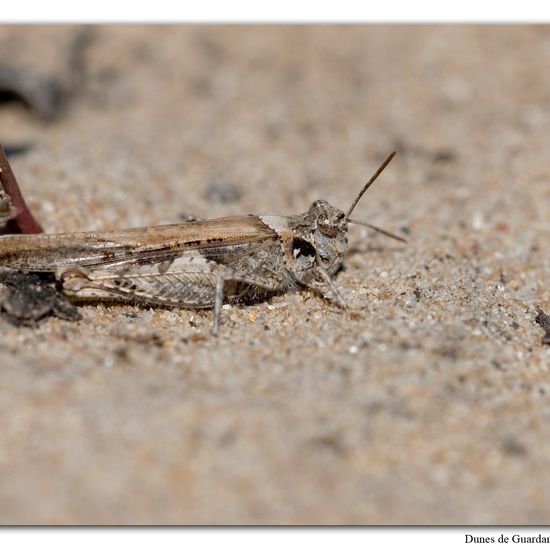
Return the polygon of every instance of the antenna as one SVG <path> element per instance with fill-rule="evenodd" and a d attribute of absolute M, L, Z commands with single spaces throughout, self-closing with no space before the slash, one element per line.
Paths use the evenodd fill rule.
<path fill-rule="evenodd" d="M 393 151 L 386 159 L 377 170 L 370 179 L 365 185 L 359 193 L 346 214 L 346 219 L 347 217 L 349 221 L 349 217 L 359 201 L 367 190 L 371 186 L 381 173 L 391 161 L 396 154 L 396 151 Z"/>
<path fill-rule="evenodd" d="M 364 226 L 386 236 L 407 244 L 407 240 L 401 237 L 369 223 L 361 221 L 347 218 L 349 219 L 346 220 L 350 223 L 359 225 Z"/>
<path fill-rule="evenodd" d="M 394 150 L 380 166 L 359 193 L 346 214 L 346 218 L 349 223 L 360 225 L 364 226 L 388 237 L 392 238 L 401 242 L 406 243 L 406 239 L 389 232 L 369 223 L 352 219 L 349 217 L 353 211 L 357 204 L 364 194 L 374 182 L 391 161 L 396 154 Z"/>

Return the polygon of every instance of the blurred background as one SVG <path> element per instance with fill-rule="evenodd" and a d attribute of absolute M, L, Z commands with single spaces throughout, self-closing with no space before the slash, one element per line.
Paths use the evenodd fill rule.
<path fill-rule="evenodd" d="M 550 156 L 550 28 L 546 26 L 97 26 L 0 26 L 0 137 L 29 205 L 47 232 L 110 229 L 181 221 L 187 213 L 208 217 L 262 212 L 299 213 L 320 197 L 345 210 L 379 163 L 395 148 L 399 155 L 356 209 L 356 216 L 409 238 L 406 248 L 355 226 L 346 267 L 336 280 L 354 310 L 344 315 L 307 291 L 246 308 L 229 308 L 219 340 L 209 336 L 210 313 L 103 305 L 82 307 L 84 321 L 72 324 L 52 318 L 37 329 L 16 328 L 0 320 L 0 419 L 0 519 L 1 523 L 244 524 L 314 523 L 429 524 L 547 523 L 550 518 L 549 455 L 550 323 Z"/>

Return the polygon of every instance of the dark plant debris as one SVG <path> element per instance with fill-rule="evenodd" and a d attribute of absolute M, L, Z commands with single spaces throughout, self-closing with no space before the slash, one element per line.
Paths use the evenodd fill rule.
<path fill-rule="evenodd" d="M 56 316 L 64 320 L 75 321 L 82 319 L 76 307 L 70 303 L 64 295 L 56 289 L 53 274 L 30 274 L 18 272 L 8 272 L 0 274 L 0 282 L 5 288 L 0 301 L 0 310 L 4 318 L 16 326 L 35 326 L 41 321 L 51 316 Z"/>
<path fill-rule="evenodd" d="M 90 26 L 83 26 L 78 28 L 68 49 L 66 68 L 61 75 L 43 74 L 9 65 L 5 63 L 0 63 L 0 104 L 14 102 L 22 103 L 44 121 L 51 122 L 56 120 L 65 113 L 71 102 L 81 91 L 87 79 L 88 73 L 87 54 L 94 37 L 94 29 Z"/>
<path fill-rule="evenodd" d="M 12 67 L 5 64 L 0 64 L 0 103 L 15 101 L 21 102 L 28 107 L 44 120 L 49 121 L 53 120 L 60 115 L 67 95 L 67 90 L 60 80 L 47 75 L 37 74 Z"/>
<path fill-rule="evenodd" d="M 23 143 L 4 146 L 4 152 L 8 158 L 17 156 L 25 154 L 30 151 L 34 148 L 34 144 L 30 142 L 23 142 Z"/>
<path fill-rule="evenodd" d="M 542 338 L 542 345 L 550 345 L 550 315 L 544 313 L 539 307 L 538 313 L 535 319 L 535 322 L 540 325 L 545 332 Z"/>
<path fill-rule="evenodd" d="M 2 145 L 0 144 L 0 233 L 11 234 L 15 233 L 32 234 L 43 233 L 42 228 L 30 211 L 23 197 L 14 174 L 8 161 Z"/>

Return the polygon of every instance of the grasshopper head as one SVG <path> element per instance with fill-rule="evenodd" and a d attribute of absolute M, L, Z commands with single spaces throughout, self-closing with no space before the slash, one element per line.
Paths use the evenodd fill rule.
<path fill-rule="evenodd" d="M 347 220 L 343 211 L 330 205 L 326 200 L 317 200 L 310 206 L 308 214 L 313 222 L 315 227 L 325 238 L 333 238 L 342 233 L 347 233 Z"/>
<path fill-rule="evenodd" d="M 402 238 L 379 228 L 371 224 L 350 218 L 351 213 L 365 192 L 370 187 L 394 156 L 395 152 L 390 154 L 370 179 L 363 187 L 346 213 L 323 200 L 314 201 L 306 213 L 288 217 L 288 224 L 292 237 L 288 242 L 289 246 L 286 254 L 286 263 L 295 278 L 304 285 L 310 286 L 321 274 L 326 281 L 327 274 L 332 276 L 342 264 L 348 245 L 347 233 L 349 223 L 363 225 L 392 238 L 405 242 Z"/>
<path fill-rule="evenodd" d="M 309 209 L 309 216 L 312 222 L 311 229 L 314 244 L 319 261 L 329 274 L 335 273 L 341 265 L 348 246 L 348 241 L 347 237 L 348 229 L 348 222 L 344 212 L 323 200 L 318 200 L 313 202 Z"/>
<path fill-rule="evenodd" d="M 301 273 L 304 279 L 311 275 L 318 263 L 331 275 L 336 272 L 342 263 L 347 247 L 347 236 L 348 224 L 344 212 L 323 200 L 316 200 L 306 213 L 288 218 L 294 237 L 292 244 L 293 270 L 295 274 Z"/>

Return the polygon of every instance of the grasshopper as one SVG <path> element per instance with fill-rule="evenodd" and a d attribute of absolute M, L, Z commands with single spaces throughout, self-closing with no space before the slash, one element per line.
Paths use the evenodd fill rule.
<path fill-rule="evenodd" d="M 76 318 L 70 302 L 95 301 L 113 301 L 158 306 L 200 309 L 213 308 L 213 333 L 218 332 L 224 302 L 249 303 L 266 299 L 271 296 L 302 288 L 311 289 L 344 308 L 345 301 L 332 278 L 342 264 L 348 245 L 348 224 L 361 224 L 400 241 L 404 239 L 365 222 L 355 220 L 350 217 L 359 200 L 393 158 L 395 151 L 382 164 L 361 190 L 346 213 L 323 200 L 317 200 L 302 214 L 286 216 L 268 214 L 237 216 L 206 220 L 197 219 L 183 223 L 103 232 L 7 235 L 0 236 L 0 281 L 10 289 L 1 304 L 5 312 L 13 318 L 30 321 L 50 311 L 68 319 Z M 39 304 L 29 314 L 17 288 L 20 277 L 29 275 L 32 299 Z M 49 290 L 40 285 L 45 276 L 49 278 Z M 57 288 L 58 298 L 52 294 L 51 285 Z"/>

